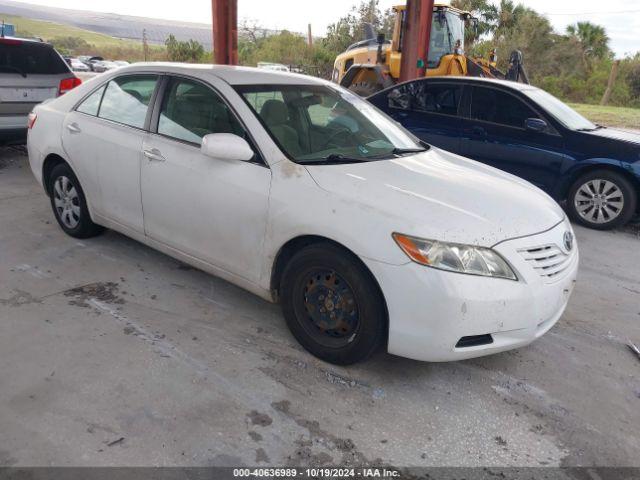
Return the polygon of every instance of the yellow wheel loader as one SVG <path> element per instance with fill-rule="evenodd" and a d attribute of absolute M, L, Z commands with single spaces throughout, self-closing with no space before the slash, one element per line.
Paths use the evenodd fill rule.
<path fill-rule="evenodd" d="M 469 12 L 460 10 L 447 4 L 434 3 L 426 65 L 418 65 L 425 68 L 426 76 L 470 76 L 494 78 L 529 83 L 522 61 L 522 54 L 517 50 L 511 53 L 509 67 L 506 73 L 500 72 L 496 66 L 497 57 L 494 49 L 489 59 L 467 57 L 464 52 L 465 26 L 477 27 L 477 19 Z M 407 8 L 403 5 L 394 7 L 395 22 L 392 40 L 386 40 L 383 34 L 375 35 L 372 25 L 365 27 L 365 40 L 355 43 L 335 59 L 332 80 L 362 96 L 367 96 L 398 82 L 400 75 L 404 35 L 407 19 Z M 430 28 L 426 26 L 420 28 Z"/>

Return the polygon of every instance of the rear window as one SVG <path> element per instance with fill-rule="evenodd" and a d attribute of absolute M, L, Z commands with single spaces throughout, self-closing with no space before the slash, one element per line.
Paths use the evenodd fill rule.
<path fill-rule="evenodd" d="M 70 71 L 67 65 L 57 52 L 49 44 L 31 42 L 11 43 L 4 43 L 0 42 L 0 73 L 15 73 L 27 75 L 38 74 L 62 74 Z"/>

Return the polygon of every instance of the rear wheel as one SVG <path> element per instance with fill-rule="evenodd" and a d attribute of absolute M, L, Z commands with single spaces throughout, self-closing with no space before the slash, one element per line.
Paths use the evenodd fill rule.
<path fill-rule="evenodd" d="M 602 230 L 610 229 L 626 224 L 631 218 L 636 210 L 637 202 L 637 194 L 630 182 L 623 176 L 615 172 L 604 170 L 596 170 L 588 173 L 578 178 L 571 187 L 567 199 L 567 205 L 570 216 L 574 221 L 590 228 Z"/>
<path fill-rule="evenodd" d="M 86 203 L 84 193 L 76 176 L 67 164 L 59 164 L 52 169 L 48 182 L 52 209 L 60 226 L 68 235 L 78 238 L 87 238 L 101 234 L 104 228 L 92 222 Z"/>
<path fill-rule="evenodd" d="M 345 365 L 361 361 L 369 357 L 384 341 L 386 328 L 386 309 L 378 287 L 368 270 L 356 259 L 336 246 L 328 244 L 317 244 L 305 248 L 294 255 L 283 272 L 280 290 L 284 315 L 288 326 L 295 337 L 305 349 L 319 358 L 331 363 Z"/>

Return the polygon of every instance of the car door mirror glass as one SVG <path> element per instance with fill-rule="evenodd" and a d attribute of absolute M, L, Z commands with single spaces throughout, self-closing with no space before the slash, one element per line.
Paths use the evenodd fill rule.
<path fill-rule="evenodd" d="M 548 127 L 547 123 L 543 120 L 538 118 L 527 118 L 525 121 L 525 129 L 536 132 L 545 132 Z"/>
<path fill-rule="evenodd" d="M 245 161 L 249 161 L 253 159 L 255 154 L 251 147 L 245 139 L 237 135 L 229 133 L 214 133 L 203 136 L 201 146 L 201 152 L 205 155 L 212 158 L 226 160 Z"/>

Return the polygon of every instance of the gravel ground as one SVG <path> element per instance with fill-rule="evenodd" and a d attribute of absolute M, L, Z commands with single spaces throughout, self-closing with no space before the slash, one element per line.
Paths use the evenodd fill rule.
<path fill-rule="evenodd" d="M 636 226 L 608 233 L 575 228 L 582 254 L 578 283 L 565 315 L 549 333 L 527 348 L 475 360 L 443 364 L 422 363 L 382 354 L 365 363 L 344 369 L 326 364 L 306 354 L 287 331 L 279 308 L 223 281 L 189 267 L 114 232 L 82 242 L 64 235 L 55 222 L 47 198 L 32 177 L 22 150 L 0 150 L 0 465 L 161 465 L 334 465 L 378 463 L 399 466 L 640 466 L 640 360 L 624 345 L 628 338 L 640 343 L 640 230 Z"/>

